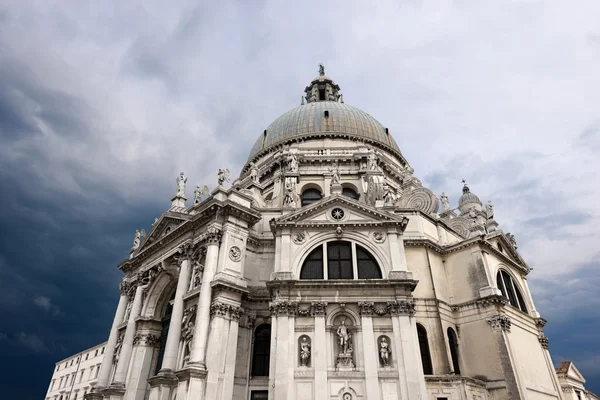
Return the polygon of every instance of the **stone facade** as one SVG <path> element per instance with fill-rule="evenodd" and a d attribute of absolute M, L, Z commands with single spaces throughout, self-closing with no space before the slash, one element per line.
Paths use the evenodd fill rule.
<path fill-rule="evenodd" d="M 196 185 L 193 204 L 186 206 L 186 177 L 181 172 L 170 209 L 154 222 L 149 233 L 137 231 L 129 258 L 118 266 L 126 275 L 95 388 L 85 399 L 169 400 L 232 399 L 354 400 L 441 399 L 560 399 L 563 393 L 553 367 L 542 330 L 545 321 L 537 313 L 526 282 L 530 269 L 518 253 L 516 238 L 498 227 L 491 202 L 484 205 L 465 183 L 456 209 L 445 194 L 439 198 L 419 182 L 388 129 L 364 112 L 345 104 L 339 88 L 322 70 L 305 90 L 301 106 L 282 115 L 257 140 L 239 178 L 228 188 L 229 169 L 219 169 L 216 188 L 209 193 Z"/>

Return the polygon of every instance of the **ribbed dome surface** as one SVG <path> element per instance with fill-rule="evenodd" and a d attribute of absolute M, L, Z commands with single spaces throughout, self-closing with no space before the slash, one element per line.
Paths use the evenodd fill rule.
<path fill-rule="evenodd" d="M 400 154 L 400 150 L 391 135 L 386 132 L 386 128 L 367 113 L 344 103 L 332 101 L 318 101 L 299 106 L 285 113 L 275 120 L 266 130 L 266 135 L 262 134 L 253 147 L 249 157 L 249 160 L 262 151 L 276 145 L 298 138 L 305 138 L 323 136 L 336 136 L 336 135 L 360 138 L 369 142 L 375 142 L 387 148 Z M 328 117 L 324 116 L 327 110 Z"/>

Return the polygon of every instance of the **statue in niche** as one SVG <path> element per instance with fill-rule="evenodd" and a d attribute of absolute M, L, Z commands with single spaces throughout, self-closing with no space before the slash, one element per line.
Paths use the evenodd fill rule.
<path fill-rule="evenodd" d="M 340 184 L 340 176 L 339 167 L 338 163 L 334 163 L 332 168 L 329 168 L 329 172 L 333 174 L 332 175 L 331 185 Z"/>
<path fill-rule="evenodd" d="M 194 333 L 195 325 L 193 319 L 194 315 L 193 310 L 186 310 L 182 322 L 183 329 L 182 330 L 182 337 L 184 341 L 184 356 L 188 357 L 191 351 L 191 346 Z"/>
<path fill-rule="evenodd" d="M 114 363 L 118 362 L 120 355 L 122 344 L 122 342 L 123 336 L 119 336 L 115 347 L 113 358 Z"/>
<path fill-rule="evenodd" d="M 306 367 L 308 368 L 311 355 L 310 344 L 307 339 L 305 335 L 301 340 L 300 347 L 300 362 L 301 366 Z"/>
<path fill-rule="evenodd" d="M 383 188 L 384 186 L 384 191 L 383 198 L 385 205 L 389 206 L 393 206 L 395 203 L 397 199 L 396 195 L 392 187 L 386 183 L 384 183 Z"/>
<path fill-rule="evenodd" d="M 180 171 L 180 175 L 176 180 L 177 188 L 177 192 L 176 196 L 181 197 L 185 197 L 185 190 L 187 179 L 182 171 L 181 173 Z"/>
<path fill-rule="evenodd" d="M 289 153 L 287 157 L 288 166 L 289 172 L 298 172 L 298 165 L 299 167 L 297 156 L 293 153 Z"/>
<path fill-rule="evenodd" d="M 443 210 L 446 211 L 450 209 L 450 206 L 448 197 L 445 192 L 443 192 L 440 197 L 442 205 Z"/>
<path fill-rule="evenodd" d="M 298 204 L 298 195 L 296 192 L 296 187 L 295 178 L 290 179 L 286 179 L 285 185 L 285 189 L 284 206 L 287 207 L 291 207 L 295 208 Z"/>
<path fill-rule="evenodd" d="M 253 182 L 255 183 L 259 183 L 259 171 L 254 162 L 251 162 L 250 165 L 251 170 L 250 171 L 250 176 Z"/>
<path fill-rule="evenodd" d="M 230 178 L 230 173 L 229 169 L 223 169 L 219 168 L 218 173 L 218 185 L 221 186 L 222 186 L 225 181 L 229 182 Z"/>
<path fill-rule="evenodd" d="M 379 171 L 378 160 L 378 159 L 374 150 L 369 148 L 367 158 L 367 170 L 370 171 Z"/>
<path fill-rule="evenodd" d="M 351 340 L 351 334 L 345 324 L 345 320 L 342 320 L 337 330 L 338 340 L 339 338 L 339 343 L 341 351 L 341 354 L 351 354 L 353 350 Z"/>
<path fill-rule="evenodd" d="M 134 236 L 133 245 L 132 249 L 130 250 L 135 250 L 139 248 L 141 243 L 141 239 L 145 237 L 146 235 L 145 229 L 140 230 L 136 230 L 136 232 Z"/>
<path fill-rule="evenodd" d="M 489 219 L 493 219 L 494 215 L 493 205 L 492 204 L 490 200 L 489 199 L 486 203 L 485 207 L 488 220 Z"/>
<path fill-rule="evenodd" d="M 384 367 L 385 366 L 389 366 L 389 359 L 391 352 L 389 345 L 386 338 L 385 337 L 381 338 L 381 339 L 379 351 L 381 361 Z"/>
<path fill-rule="evenodd" d="M 194 204 L 199 204 L 201 201 L 201 196 L 204 195 L 208 195 L 209 193 L 208 185 L 207 187 L 206 185 L 201 189 L 199 185 L 197 185 L 195 190 L 194 193 Z"/>

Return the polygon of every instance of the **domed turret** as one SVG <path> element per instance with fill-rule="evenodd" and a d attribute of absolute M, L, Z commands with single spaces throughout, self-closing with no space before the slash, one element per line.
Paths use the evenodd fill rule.
<path fill-rule="evenodd" d="M 463 193 L 459 200 L 458 205 L 459 211 L 463 214 L 467 213 L 471 208 L 475 208 L 478 212 L 482 210 L 482 203 L 478 197 L 478 196 L 471 192 L 465 181 L 462 191 Z"/>

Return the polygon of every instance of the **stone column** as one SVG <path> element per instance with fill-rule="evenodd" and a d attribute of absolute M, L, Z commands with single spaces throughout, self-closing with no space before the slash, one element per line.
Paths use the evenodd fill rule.
<path fill-rule="evenodd" d="M 188 365 L 192 366 L 196 366 L 202 369 L 206 369 L 205 363 L 210 320 L 210 309 L 212 297 L 212 292 L 211 283 L 215 274 L 218 262 L 219 244 L 221 235 L 220 231 L 215 228 L 209 228 L 207 239 L 208 244 L 205 264 L 199 296 L 197 310 L 193 344 Z"/>
<path fill-rule="evenodd" d="M 293 306 L 291 302 L 285 301 L 271 303 L 270 308 L 273 324 L 276 324 L 276 336 L 271 339 L 277 341 L 277 350 L 275 356 L 274 382 L 271 384 L 274 385 L 273 399 L 285 399 L 289 398 L 288 393 L 288 387 L 294 383 L 289 381 L 288 370 L 290 361 L 289 358 L 289 341 L 291 337 L 289 327 L 289 318 L 290 310 Z"/>
<path fill-rule="evenodd" d="M 230 310 L 229 332 L 227 340 L 225 363 L 222 396 L 223 399 L 233 399 L 235 367 L 237 352 L 239 321 L 243 313 L 243 309 L 240 307 L 232 307 Z"/>
<path fill-rule="evenodd" d="M 191 269 L 191 255 L 192 250 L 191 245 L 187 244 L 180 248 L 181 256 L 179 260 L 180 266 L 180 270 L 179 275 L 169 328 L 160 374 L 171 374 L 176 368 L 177 359 L 181 336 L 181 326 L 183 315 L 183 308 L 184 304 L 183 297 L 187 291 Z"/>
<path fill-rule="evenodd" d="M 400 300 L 396 301 L 388 302 L 389 309 L 392 317 L 395 341 L 397 349 L 395 353 L 397 356 L 400 378 L 402 399 L 406 390 L 406 398 L 418 400 L 427 400 L 427 394 L 418 341 L 416 327 L 416 323 L 414 319 L 414 302 L 406 300 Z"/>
<path fill-rule="evenodd" d="M 389 273 L 389 279 L 412 279 L 412 274 L 408 270 L 403 239 L 403 233 L 407 226 L 409 221 L 408 217 L 403 217 L 398 226 L 395 228 L 388 229 L 387 233 L 392 265 L 392 269 Z"/>
<path fill-rule="evenodd" d="M 112 385 L 119 387 L 124 387 L 130 361 L 133 345 L 134 338 L 136 333 L 136 323 L 135 319 L 140 315 L 142 304 L 142 300 L 144 288 L 142 285 L 142 281 L 141 277 L 138 277 L 137 282 L 137 286 L 131 310 L 127 324 L 126 330 L 122 344 L 120 356 L 117 365 Z"/>
<path fill-rule="evenodd" d="M 327 336 L 325 319 L 327 302 L 316 302 L 311 305 L 311 312 L 314 317 L 315 327 L 315 335 L 313 343 L 313 358 L 315 374 L 315 388 L 314 393 L 325 398 L 329 397 L 327 381 Z"/>
<path fill-rule="evenodd" d="M 120 285 L 120 298 L 110 332 L 107 344 L 96 387 L 95 386 L 94 391 L 101 388 L 108 386 L 113 362 L 114 355 L 119 333 L 117 328 L 123 320 L 128 301 L 127 294 L 128 285 L 123 281 Z"/>
<path fill-rule="evenodd" d="M 369 393 L 369 400 L 380 400 L 380 394 L 378 372 L 378 349 L 375 341 L 373 329 L 373 323 L 372 319 L 374 304 L 373 302 L 358 302 L 359 310 L 360 310 L 362 330 L 365 373 L 366 385 L 366 392 Z"/>

